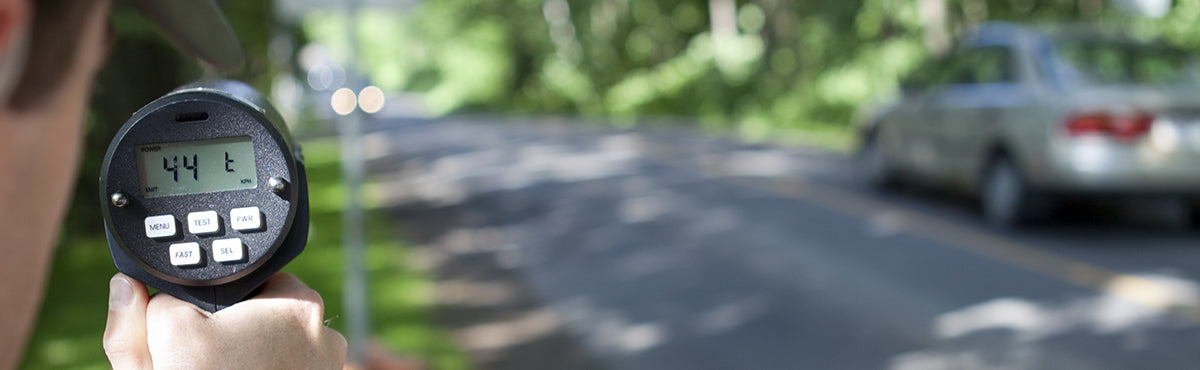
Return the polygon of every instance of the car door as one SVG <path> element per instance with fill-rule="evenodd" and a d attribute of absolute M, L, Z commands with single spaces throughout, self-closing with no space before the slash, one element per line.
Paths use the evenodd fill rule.
<path fill-rule="evenodd" d="M 944 90 L 941 98 L 943 117 L 937 123 L 935 147 L 938 167 L 942 176 L 949 181 L 962 184 L 970 184 L 975 175 L 976 164 L 983 161 L 989 146 L 998 139 L 1005 120 L 1015 116 L 1012 111 L 1021 107 L 1025 100 L 1018 77 L 1015 49 L 1007 45 L 984 45 L 970 48 L 963 53 L 963 71 L 955 83 Z"/>
<path fill-rule="evenodd" d="M 927 65 L 922 88 L 916 91 L 907 92 L 904 101 L 904 106 L 899 108 L 898 117 L 895 123 L 897 127 L 897 154 L 906 170 L 923 179 L 936 179 L 942 176 L 938 161 L 938 143 L 937 132 L 943 118 L 948 89 L 962 72 L 961 53 L 956 52 Z"/>

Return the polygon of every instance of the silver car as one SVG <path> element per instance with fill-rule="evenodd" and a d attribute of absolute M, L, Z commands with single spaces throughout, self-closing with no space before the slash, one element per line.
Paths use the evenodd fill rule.
<path fill-rule="evenodd" d="M 1128 197 L 1161 196 L 1177 198 L 1187 205 L 1194 222 L 1200 217 L 1200 131 L 1200 80 L 1194 60 L 1186 51 L 1163 44 L 1087 31 L 1044 32 L 1034 28 L 994 22 L 977 28 L 946 56 L 931 60 L 904 82 L 900 99 L 873 110 L 860 125 L 859 170 L 874 185 L 886 185 L 904 179 L 954 186 L 978 194 L 986 220 L 1007 227 L 1025 220 L 1034 212 L 1067 197 Z"/>

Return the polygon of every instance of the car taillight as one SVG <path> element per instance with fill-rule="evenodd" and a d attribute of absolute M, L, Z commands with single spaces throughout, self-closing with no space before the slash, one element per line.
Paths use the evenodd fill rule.
<path fill-rule="evenodd" d="M 1110 136 L 1121 141 L 1130 141 L 1144 135 L 1149 132 L 1153 121 L 1153 116 L 1143 112 L 1139 112 L 1128 114 L 1116 114 L 1104 112 L 1092 112 L 1071 115 L 1066 118 L 1065 125 L 1067 133 L 1071 136 L 1080 136 L 1093 135 Z"/>

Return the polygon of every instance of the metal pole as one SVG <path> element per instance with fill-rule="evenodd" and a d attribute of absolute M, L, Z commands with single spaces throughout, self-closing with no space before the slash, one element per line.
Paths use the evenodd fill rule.
<path fill-rule="evenodd" d="M 344 290 L 344 306 L 347 317 L 346 336 L 349 345 L 347 357 L 347 362 L 361 366 L 366 365 L 369 336 L 369 315 L 367 307 L 367 284 L 364 253 L 364 213 L 361 202 L 361 190 L 364 173 L 363 157 L 361 148 L 362 124 L 362 111 L 356 107 L 351 113 L 343 117 L 339 126 L 341 133 L 341 148 L 343 177 L 346 187 L 346 203 L 343 212 L 343 234 L 345 266 Z M 350 49 L 350 60 L 346 63 L 347 79 L 347 87 L 357 93 L 362 87 L 362 81 L 357 71 L 356 65 L 359 53 L 357 19 L 360 6 L 360 0 L 348 0 L 346 12 L 346 28 Z"/>

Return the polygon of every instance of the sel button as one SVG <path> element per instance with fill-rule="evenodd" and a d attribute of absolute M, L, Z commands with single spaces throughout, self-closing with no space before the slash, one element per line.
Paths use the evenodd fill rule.
<path fill-rule="evenodd" d="M 188 214 L 188 231 L 194 234 L 206 234 L 218 232 L 220 227 L 219 219 L 215 211 L 205 211 L 201 212 L 193 212 Z"/>
<path fill-rule="evenodd" d="M 256 207 L 245 207 L 243 208 L 235 208 L 230 211 L 230 220 L 232 228 L 239 231 L 257 230 L 262 227 L 262 218 L 260 210 Z"/>
<path fill-rule="evenodd" d="M 176 223 L 173 215 L 168 215 L 149 216 L 144 220 L 146 235 L 150 238 L 164 238 L 176 236 Z"/>
<path fill-rule="evenodd" d="M 195 242 L 185 243 L 172 244 L 169 249 L 170 255 L 170 261 L 172 265 L 179 266 L 186 266 L 199 264 L 201 262 L 199 244 Z"/>
<path fill-rule="evenodd" d="M 230 262 L 241 261 L 243 258 L 243 245 L 240 239 L 236 238 L 229 239 L 213 240 L 212 247 L 213 259 L 218 262 Z"/>

